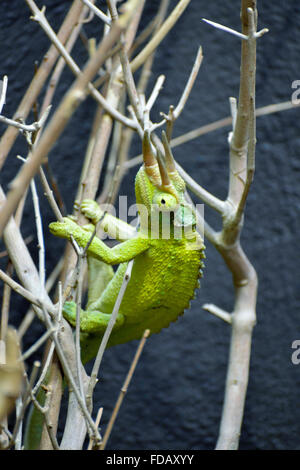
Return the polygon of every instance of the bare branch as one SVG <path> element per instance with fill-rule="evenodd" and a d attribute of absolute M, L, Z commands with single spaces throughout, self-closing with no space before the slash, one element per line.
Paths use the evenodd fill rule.
<path fill-rule="evenodd" d="M 40 120 L 30 125 L 27 125 L 21 122 L 17 121 L 7 118 L 4 116 L 0 115 L 0 121 L 4 123 L 5 124 L 15 127 L 23 131 L 30 133 L 34 133 L 40 130 L 47 118 L 51 108 L 51 106 L 49 106 L 45 111 L 43 115 Z"/>
<path fill-rule="evenodd" d="M 97 414 L 95 422 L 95 426 L 99 427 L 100 422 L 103 412 L 103 407 L 100 407 Z M 90 438 L 89 443 L 87 450 L 91 450 L 93 446 L 93 440 L 91 439 Z"/>
<path fill-rule="evenodd" d="M 28 349 L 25 353 L 24 352 L 20 358 L 21 361 L 24 361 L 39 349 L 51 335 L 54 331 L 54 329 L 50 329 L 52 330 L 48 330 Z"/>
<path fill-rule="evenodd" d="M 163 86 L 164 80 L 165 82 L 165 77 L 164 75 L 160 75 L 157 80 L 150 96 L 145 107 L 145 108 L 149 113 L 152 108 Z"/>
<path fill-rule="evenodd" d="M 173 112 L 174 119 L 177 119 L 180 115 L 184 107 L 189 96 L 197 76 L 203 59 L 202 49 L 201 45 L 198 50 L 194 64 L 187 83 L 184 90 L 179 102 Z"/>
<path fill-rule="evenodd" d="M 45 248 L 44 243 L 43 228 L 38 197 L 37 191 L 34 179 L 32 179 L 30 184 L 32 193 L 33 203 L 35 216 L 37 233 L 39 253 L 39 270 L 40 280 L 43 287 L 45 283 Z"/>
<path fill-rule="evenodd" d="M 134 58 L 130 64 L 132 72 L 135 72 L 147 59 L 155 50 L 174 25 L 178 20 L 190 2 L 190 0 L 180 0 L 177 5 L 162 25 L 154 36 L 138 55 Z"/>
<path fill-rule="evenodd" d="M 201 186 L 195 182 L 191 176 L 183 170 L 183 169 L 177 162 L 176 166 L 178 171 L 186 183 L 188 188 L 204 202 L 212 208 L 221 214 L 224 214 L 226 207 L 225 201 L 218 199 L 217 197 L 210 193 Z"/>
<path fill-rule="evenodd" d="M 34 305 L 35 305 L 40 308 L 42 307 L 43 301 L 37 297 L 33 295 L 30 291 L 26 289 L 12 279 L 6 274 L 1 270 L 0 271 L 0 279 L 7 284 L 16 292 L 27 300 Z M 56 311 L 54 308 L 50 308 L 49 311 L 52 315 L 56 315 Z"/>
<path fill-rule="evenodd" d="M 223 409 L 219 436 L 216 449 L 237 449 L 238 447 L 248 381 L 252 333 L 256 320 L 257 276 L 255 270 L 241 248 L 240 241 L 240 235 L 245 204 L 254 171 L 255 143 L 255 83 L 256 61 L 256 29 L 257 11 L 248 6 L 256 8 L 256 2 L 252 0 L 242 0 L 241 9 L 242 33 L 247 36 L 247 40 L 242 43 L 239 102 L 233 132 L 230 141 L 230 176 L 228 196 L 227 201 L 230 205 L 223 219 L 223 228 L 216 247 L 222 255 L 228 267 L 232 273 L 235 290 L 235 304 L 231 318 L 232 326 L 232 333 Z"/>
<path fill-rule="evenodd" d="M 146 341 L 150 334 L 150 330 L 145 330 L 144 334 L 139 344 L 135 355 L 121 390 L 119 396 L 108 424 L 100 448 L 102 450 L 104 450 L 111 433 L 114 424 L 118 414 L 120 408 L 131 381 L 133 375 Z"/>
<path fill-rule="evenodd" d="M 111 25 L 111 19 L 98 8 L 94 5 L 88 0 L 81 0 L 90 10 L 106 24 L 109 26 Z"/>

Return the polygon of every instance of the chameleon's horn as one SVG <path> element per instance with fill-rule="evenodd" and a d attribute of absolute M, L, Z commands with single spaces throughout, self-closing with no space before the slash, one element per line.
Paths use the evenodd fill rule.
<path fill-rule="evenodd" d="M 157 153 L 157 160 L 161 177 L 162 186 L 167 187 L 171 185 L 171 182 L 169 177 L 168 172 L 165 165 L 162 154 L 158 148 Z"/>
<path fill-rule="evenodd" d="M 175 160 L 172 153 L 170 145 L 165 132 L 163 130 L 162 132 L 162 140 L 164 148 L 166 165 L 168 173 L 171 178 L 173 183 L 177 190 L 184 190 L 185 186 L 184 180 L 182 179 L 177 170 Z"/>
<path fill-rule="evenodd" d="M 150 137 L 150 131 L 145 129 L 144 133 L 142 149 L 143 151 L 143 159 L 146 169 L 153 166 L 157 165 L 157 163 L 155 155 L 153 151 L 153 150 Z"/>
<path fill-rule="evenodd" d="M 171 181 L 167 170 L 163 156 L 160 150 L 158 148 L 157 151 L 157 160 L 159 168 L 161 179 L 161 189 L 173 195 L 177 200 L 178 202 L 178 195 L 176 190 Z"/>
<path fill-rule="evenodd" d="M 162 140 L 165 152 L 165 154 L 166 166 L 169 173 L 172 173 L 177 174 L 176 166 L 175 165 L 175 161 L 172 153 L 171 148 L 168 141 L 165 131 L 162 131 Z"/>
<path fill-rule="evenodd" d="M 150 131 L 145 129 L 142 146 L 143 154 L 143 158 L 145 170 L 147 175 L 150 179 L 156 186 L 160 185 L 160 175 L 159 168 L 151 142 L 150 135 Z"/>

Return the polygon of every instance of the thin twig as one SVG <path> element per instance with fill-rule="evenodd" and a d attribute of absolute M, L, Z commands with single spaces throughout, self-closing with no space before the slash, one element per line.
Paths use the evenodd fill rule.
<path fill-rule="evenodd" d="M 43 368 L 39 378 L 37 382 L 32 390 L 32 394 L 36 395 L 46 376 L 52 359 L 55 348 L 55 343 L 53 342 L 51 342 L 47 356 L 43 366 Z M 50 330 L 51 332 L 54 330 Z"/>
<path fill-rule="evenodd" d="M 95 426 L 97 426 L 99 428 L 100 421 L 103 413 L 103 407 L 100 407 L 97 414 L 95 422 Z M 91 450 L 93 446 L 93 440 L 91 439 L 90 438 L 89 443 L 87 450 Z"/>
<path fill-rule="evenodd" d="M 157 80 L 150 96 L 145 107 L 145 108 L 149 113 L 152 108 L 163 86 L 164 80 L 165 82 L 165 77 L 164 75 L 160 75 Z"/>
<path fill-rule="evenodd" d="M 83 380 L 81 372 L 81 359 L 80 336 L 80 328 L 81 306 L 82 301 L 83 279 L 84 271 L 83 266 L 85 259 L 85 250 L 81 250 L 81 251 L 78 257 L 77 268 L 78 275 L 77 280 L 78 280 L 77 284 L 76 297 L 76 314 L 75 337 L 75 346 L 76 358 L 77 372 L 79 388 L 82 398 L 85 402 L 85 395 L 84 391 Z M 90 244 L 92 239 L 94 237 L 91 237 Z"/>
<path fill-rule="evenodd" d="M 203 59 L 202 49 L 201 45 L 198 50 L 194 64 L 187 83 L 178 104 L 174 110 L 173 113 L 174 119 L 177 119 L 180 115 L 184 107 L 193 87 L 194 83 L 196 79 Z"/>
<path fill-rule="evenodd" d="M 53 391 L 48 389 L 46 393 L 46 398 L 45 405 L 41 406 L 32 391 L 31 394 L 31 399 L 34 405 L 43 416 L 48 436 L 54 450 L 60 450 L 60 448 L 53 430 L 53 426 L 49 418 L 49 412 L 50 408 L 49 404 Z M 43 446 L 41 450 L 45 450 Z"/>
<path fill-rule="evenodd" d="M 18 434 L 25 412 L 30 400 L 29 399 L 32 387 L 37 375 L 38 371 L 40 367 L 40 363 L 39 361 L 35 361 L 33 365 L 33 367 L 29 381 L 27 383 L 25 392 L 22 399 L 22 404 L 18 413 L 18 414 L 13 431 L 11 441 L 11 443 L 14 443 Z"/>
<path fill-rule="evenodd" d="M 229 116 L 205 125 L 183 134 L 171 140 L 170 143 L 171 149 L 189 142 L 203 135 L 205 135 L 216 130 L 222 129 L 224 127 L 232 125 L 232 116 Z M 293 109 L 296 107 L 300 106 L 300 105 L 293 105 L 290 100 L 282 103 L 277 103 L 257 108 L 255 112 L 255 116 L 258 117 L 289 110 Z M 142 154 L 133 157 L 127 160 L 123 164 L 125 170 L 132 168 L 137 165 L 142 163 Z"/>
<path fill-rule="evenodd" d="M 33 19 L 38 22 L 60 53 L 66 62 L 73 74 L 77 77 L 81 76 L 81 71 L 79 67 L 72 58 L 66 49 L 60 41 L 51 27 L 46 18 L 43 11 L 38 9 L 38 8 L 33 0 L 26 0 L 27 4 L 34 14 Z M 111 107 L 110 103 L 106 100 L 96 88 L 90 83 L 93 77 L 91 77 L 86 85 L 89 92 L 110 115 L 114 118 L 121 121 L 124 125 L 131 126 L 135 127 L 132 121 L 126 118 L 126 116 L 121 115 L 115 108 Z M 97 70 L 97 72 L 105 59 L 103 58 Z M 108 49 L 102 52 L 104 56 L 110 48 L 107 48 Z"/>
<path fill-rule="evenodd" d="M 28 290 L 9 277 L 4 271 L 0 270 L 0 279 L 4 282 L 8 284 L 12 289 L 27 300 L 34 305 L 35 305 L 40 308 L 42 307 L 43 301 L 37 297 Z M 53 315 L 56 315 L 56 311 L 54 307 L 49 309 L 49 313 Z"/>
<path fill-rule="evenodd" d="M 129 386 L 137 364 L 138 362 L 146 341 L 150 334 L 150 330 L 145 330 L 142 338 L 139 344 L 133 360 L 123 385 L 120 392 L 119 396 L 109 421 L 100 447 L 101 450 L 104 450 L 111 433 L 114 424 L 118 414 L 120 408 Z"/>
<path fill-rule="evenodd" d="M 20 361 L 24 361 L 39 349 L 51 335 L 53 332 L 52 328 L 51 330 L 47 330 L 28 350 L 24 353 L 22 355 L 20 358 Z"/>
<path fill-rule="evenodd" d="M 6 337 L 6 335 L 9 319 L 9 310 L 11 294 L 11 289 L 9 285 L 5 283 L 5 285 L 3 291 L 2 305 L 1 312 L 0 334 L 0 340 L 4 341 Z M 7 265 L 6 274 L 10 279 L 13 274 L 13 266 L 11 262 L 9 261 Z"/>
<path fill-rule="evenodd" d="M 39 203 L 37 191 L 34 179 L 32 179 L 30 184 L 32 193 L 33 202 L 35 217 L 37 232 L 38 243 L 39 253 L 39 272 L 41 284 L 43 287 L 45 283 L 45 251 L 43 231 L 42 220 L 41 216 Z"/>
<path fill-rule="evenodd" d="M 51 108 L 51 106 L 49 106 L 45 111 L 44 115 L 42 116 L 40 120 L 30 125 L 27 125 L 21 122 L 11 119 L 7 118 L 4 116 L 0 115 L 0 122 L 3 122 L 4 124 L 12 126 L 17 128 L 23 131 L 32 133 L 36 132 L 40 130 L 47 118 Z"/>
<path fill-rule="evenodd" d="M 85 5 L 89 7 L 90 10 L 106 24 L 109 26 L 111 25 L 111 19 L 98 8 L 94 5 L 88 0 L 81 0 Z"/>
<path fill-rule="evenodd" d="M 135 84 L 127 53 L 128 44 L 126 48 L 126 41 L 124 35 L 121 34 L 120 38 L 121 46 L 120 53 L 119 51 L 121 66 L 122 64 L 123 77 L 126 87 L 130 102 L 135 114 L 135 116 L 139 125 L 137 130 L 142 136 L 143 124 L 143 117 L 139 98 Z M 111 17 L 113 23 L 117 21 L 119 16 L 116 7 L 115 0 L 106 0 Z M 141 0 L 139 7 L 138 16 L 140 16 L 142 12 L 144 6 L 145 0 Z"/>
<path fill-rule="evenodd" d="M 190 2 L 190 0 L 180 0 L 174 9 L 165 21 L 161 26 L 154 36 L 136 57 L 132 60 L 130 64 L 132 72 L 135 72 L 147 59 L 157 48 L 158 46 L 175 24 L 183 13 Z"/>
<path fill-rule="evenodd" d="M 210 193 L 197 183 L 195 181 L 189 174 L 184 171 L 182 167 L 178 164 L 176 164 L 177 169 L 179 173 L 185 181 L 188 188 L 204 202 L 212 208 L 221 214 L 224 214 L 226 206 L 224 201 L 221 200 L 212 194 Z"/>
<path fill-rule="evenodd" d="M 32 322 L 35 317 L 35 314 L 31 307 L 26 313 L 18 329 L 18 336 L 20 340 L 21 340 L 30 326 Z M 49 293 L 57 279 L 62 269 L 63 265 L 63 259 L 61 258 L 48 278 L 45 285 L 46 292 Z"/>
<path fill-rule="evenodd" d="M 51 335 L 53 341 L 54 341 L 57 354 L 64 370 L 65 375 L 70 384 L 75 395 L 79 406 L 85 418 L 91 434 L 96 441 L 100 441 L 100 436 L 96 427 L 94 423 L 78 388 L 69 364 L 66 358 L 63 350 L 55 330 Z M 52 330 L 52 325 L 45 309 L 43 309 L 44 316 L 44 320 L 49 330 Z"/>
<path fill-rule="evenodd" d="M 127 268 L 124 275 L 123 281 L 118 294 L 112 313 L 102 339 L 96 356 L 91 374 L 87 392 L 86 396 L 88 404 L 92 398 L 92 394 L 97 381 L 97 378 L 102 360 L 103 356 L 105 350 L 111 333 L 117 317 L 121 303 L 123 298 L 128 284 L 130 280 L 134 260 L 130 260 L 128 264 Z"/>
<path fill-rule="evenodd" d="M 8 77 L 6 76 L 4 76 L 2 81 L 0 81 L 0 87 L 1 85 L 0 94 L 0 113 L 1 115 L 2 111 L 4 105 L 6 101 L 6 95 L 7 89 Z"/>

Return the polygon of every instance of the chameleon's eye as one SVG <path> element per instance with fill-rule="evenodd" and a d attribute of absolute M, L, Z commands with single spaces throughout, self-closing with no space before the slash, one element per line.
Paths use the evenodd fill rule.
<path fill-rule="evenodd" d="M 154 195 L 152 203 L 155 206 L 160 210 L 167 211 L 171 211 L 175 209 L 176 208 L 178 204 L 176 198 L 172 195 L 168 193 L 163 192 L 159 192 Z"/>

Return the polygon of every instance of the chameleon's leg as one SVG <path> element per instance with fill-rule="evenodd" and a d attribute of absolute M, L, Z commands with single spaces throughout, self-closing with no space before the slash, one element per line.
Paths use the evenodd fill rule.
<path fill-rule="evenodd" d="M 86 247 L 88 244 L 88 254 L 110 265 L 120 264 L 129 261 L 145 251 L 151 246 L 151 239 L 141 237 L 136 234 L 136 237 L 125 241 L 111 248 L 110 248 L 95 235 L 91 242 L 90 241 L 91 237 L 89 232 L 85 230 L 69 218 L 64 218 L 62 222 L 54 222 L 49 225 L 50 231 L 55 235 L 62 238 L 66 238 L 70 240 L 72 236 L 81 247 Z"/>
<path fill-rule="evenodd" d="M 94 225 L 99 224 L 98 226 L 112 238 L 120 241 L 124 241 L 134 237 L 136 234 L 136 229 L 122 220 L 115 217 L 107 212 L 103 211 L 96 201 L 87 199 L 82 202 L 80 209 L 85 216 L 85 217 L 91 220 Z"/>
<path fill-rule="evenodd" d="M 86 308 L 88 310 L 98 310 L 98 308 L 94 306 L 99 300 L 103 292 L 113 277 L 114 275 L 114 271 L 112 267 L 104 262 L 97 259 L 89 255 L 89 252 L 87 256 L 88 268 L 88 298 Z M 82 228 L 87 231 L 92 235 L 94 231 L 95 227 L 96 219 L 96 210 L 99 206 L 96 202 L 91 200 L 86 201 L 87 212 L 84 214 L 91 219 L 92 223 L 83 226 Z"/>
<path fill-rule="evenodd" d="M 105 263 L 90 256 L 89 255 L 87 259 L 88 265 L 88 298 L 86 306 L 87 310 L 94 310 L 93 304 L 98 301 L 104 291 L 114 275 L 113 267 Z"/>
<path fill-rule="evenodd" d="M 98 311 L 81 310 L 80 319 L 80 328 L 81 332 L 86 333 L 93 334 L 91 333 L 103 334 L 106 328 L 111 317 L 111 313 L 105 313 Z M 63 314 L 66 319 L 75 327 L 76 321 L 76 302 L 65 302 L 63 309 Z M 114 327 L 116 329 L 123 325 L 124 320 L 124 316 L 120 313 L 118 313 Z"/>
<path fill-rule="evenodd" d="M 108 284 L 112 278 L 114 274 L 113 268 L 109 265 L 97 259 L 92 257 L 88 254 L 87 258 L 88 266 L 88 296 L 87 309 L 91 309 L 89 307 L 98 300 Z M 86 231 L 92 235 L 94 231 L 95 227 L 92 223 L 83 226 L 82 228 Z M 95 310 L 92 307 L 91 310 Z"/>

